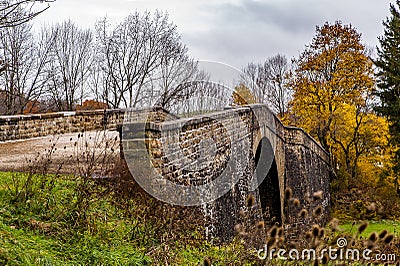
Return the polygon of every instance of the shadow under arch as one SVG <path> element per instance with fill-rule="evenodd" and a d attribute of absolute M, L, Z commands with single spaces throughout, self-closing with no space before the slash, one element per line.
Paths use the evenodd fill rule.
<path fill-rule="evenodd" d="M 282 225 L 281 201 L 279 181 L 277 165 L 275 160 L 275 156 L 274 151 L 270 142 L 267 137 L 263 137 L 258 144 L 255 156 L 256 174 L 257 179 L 260 183 L 261 179 L 262 181 L 258 188 L 263 217 L 265 224 L 271 226 L 277 224 Z"/>

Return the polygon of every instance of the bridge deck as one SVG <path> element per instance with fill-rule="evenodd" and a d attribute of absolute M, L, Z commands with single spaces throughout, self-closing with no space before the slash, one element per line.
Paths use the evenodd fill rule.
<path fill-rule="evenodd" d="M 85 148 L 85 142 L 88 141 L 88 147 L 97 154 L 105 150 L 105 139 L 108 139 L 114 146 L 111 152 L 111 148 L 107 149 L 107 153 L 114 153 L 116 156 L 119 155 L 119 141 L 118 132 L 114 131 L 92 131 L 83 133 L 83 137 L 78 137 L 78 133 L 69 133 L 61 135 L 52 135 L 38 138 L 4 142 L 0 142 L 0 171 L 26 171 L 30 160 L 32 161 L 39 158 L 54 145 L 54 152 L 52 156 L 52 162 L 50 166 L 50 171 L 55 172 L 60 164 L 65 163 L 61 173 L 70 173 L 76 166 L 77 153 L 82 153 Z"/>

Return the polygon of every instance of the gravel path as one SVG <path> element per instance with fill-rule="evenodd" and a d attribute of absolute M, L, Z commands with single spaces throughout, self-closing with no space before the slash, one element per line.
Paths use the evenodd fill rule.
<path fill-rule="evenodd" d="M 14 141 L 0 142 L 0 171 L 27 171 L 30 162 L 37 160 L 39 164 L 43 164 L 42 157 L 49 158 L 44 154 L 48 154 L 50 150 L 52 151 L 50 167 L 51 171 L 57 171 L 59 164 L 64 164 L 61 172 L 66 173 L 76 169 L 76 158 L 84 152 L 99 155 L 106 150 L 108 154 L 113 154 L 118 157 L 119 151 L 119 141 L 118 132 L 114 131 L 103 131 L 99 132 L 72 133 L 54 136 L 50 136 L 39 138 Z M 106 148 L 106 141 L 108 144 Z M 86 143 L 88 144 L 86 148 Z"/>

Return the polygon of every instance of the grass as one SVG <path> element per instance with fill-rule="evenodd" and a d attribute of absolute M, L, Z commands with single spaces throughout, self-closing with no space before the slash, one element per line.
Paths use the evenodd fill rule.
<path fill-rule="evenodd" d="M 133 245 L 123 237 L 129 232 L 130 222 L 120 221 L 111 214 L 116 214 L 111 205 L 103 199 L 99 199 L 96 205 L 97 210 L 91 214 L 101 215 L 110 212 L 108 220 L 98 220 L 94 221 L 96 229 L 91 228 L 85 229 L 79 226 L 73 227 L 68 219 L 69 213 L 67 202 L 73 194 L 74 184 L 70 177 L 59 177 L 50 196 L 40 191 L 33 197 L 25 202 L 17 201 L 14 194 L 16 180 L 26 180 L 27 176 L 23 174 L 7 173 L 0 173 L 0 265 L 126 265 L 149 265 L 151 261 L 145 254 L 144 248 Z M 47 203 L 50 199 L 46 212 L 35 204 Z"/>
<path fill-rule="evenodd" d="M 394 234 L 396 237 L 400 237 L 399 236 L 400 223 L 398 221 L 386 220 L 383 220 L 379 221 L 369 221 L 369 224 L 365 231 L 361 234 L 361 236 L 366 238 L 370 236 L 372 232 L 380 233 L 381 231 L 386 230 L 390 233 Z M 358 222 L 354 223 L 345 223 L 340 225 L 340 227 L 343 231 L 344 233 L 348 233 L 352 234 L 357 233 L 358 227 L 361 223 L 362 222 Z"/>
<path fill-rule="evenodd" d="M 0 222 L 0 264 L 15 265 L 97 265 L 142 265 L 149 264 L 149 259 L 140 252 L 128 244 L 120 243 L 116 241 L 106 244 L 96 237 L 85 236 L 76 241 L 66 242 L 50 237 L 46 237 L 39 233 L 24 229 L 18 229 Z"/>
<path fill-rule="evenodd" d="M 144 203 L 133 202 L 131 206 L 134 215 L 128 217 L 125 212 L 113 203 L 113 193 L 105 193 L 106 187 L 96 185 L 93 180 L 82 181 L 73 176 L 57 175 L 34 175 L 22 173 L 8 173 L 0 172 L 0 265 L 167 265 L 200 265 L 206 257 L 215 265 L 259 265 L 253 251 L 238 239 L 230 244 L 220 245 L 212 244 L 197 236 L 198 232 L 186 232 L 193 237 L 193 242 L 178 238 L 168 242 L 164 242 L 160 240 L 166 229 L 156 229 L 158 225 L 152 220 L 143 219 L 141 210 L 145 208 Z M 396 234 L 399 223 L 392 221 L 371 222 L 362 236 L 367 237 L 373 232 L 379 232 L 385 229 Z M 340 226 L 344 233 L 356 233 L 359 224 L 345 223 Z M 273 261 L 271 265 L 281 265 L 282 261 Z M 80 193 L 84 193 L 85 198 L 80 198 Z M 295 265 L 304 265 L 298 261 Z"/>
<path fill-rule="evenodd" d="M 72 176 L 32 175 L 21 173 L 8 173 L 0 172 L 0 265 L 164 265 L 168 263 L 174 265 L 198 265 L 203 262 L 204 258 L 209 257 L 214 265 L 232 265 L 243 264 L 242 256 L 245 251 L 241 245 L 233 244 L 221 247 L 203 241 L 192 244 L 183 241 L 165 244 L 160 243 L 158 236 L 150 221 L 147 225 L 140 224 L 141 220 L 126 217 L 124 212 L 113 204 L 111 196 L 101 196 L 103 190 L 95 191 L 94 195 L 86 195 L 91 203 L 84 207 L 84 211 L 75 207 L 79 200 L 76 194 L 78 183 Z M 33 191 L 28 197 L 24 194 L 28 189 Z M 131 206 L 139 211 L 144 206 Z M 39 189 L 44 180 L 46 189 Z M 85 219 L 81 219 L 84 213 Z"/>

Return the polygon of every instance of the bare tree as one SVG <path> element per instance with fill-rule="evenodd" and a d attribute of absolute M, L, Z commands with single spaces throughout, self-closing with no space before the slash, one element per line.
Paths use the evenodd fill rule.
<path fill-rule="evenodd" d="M 152 15 L 148 12 L 142 13 L 136 12 L 130 15 L 111 32 L 108 29 L 106 19 L 98 22 L 96 28 L 97 38 L 102 55 L 102 68 L 105 72 L 104 79 L 106 83 L 104 96 L 109 105 L 115 107 L 138 107 L 149 101 L 149 93 L 148 89 L 154 76 L 161 64 L 163 55 L 167 54 L 179 54 L 181 48 L 178 44 L 180 43 L 180 37 L 177 31 L 176 26 L 169 22 L 168 14 L 157 11 Z"/>
<path fill-rule="evenodd" d="M 45 0 L 41 1 L 29 0 L 0 0 L 0 29 L 9 28 L 19 26 L 30 21 L 32 19 L 49 8 L 49 2 L 53 2 L 55 0 Z M 6 70 L 7 66 L 4 58 L 0 58 L 0 73 Z M 43 3 L 47 3 L 47 7 L 39 9 L 34 8 L 37 2 Z M 0 47 L 1 49 L 6 47 Z"/>
<path fill-rule="evenodd" d="M 94 31 L 95 35 L 95 40 L 93 43 L 93 59 L 92 64 L 89 70 L 89 76 L 88 80 L 89 88 L 91 93 L 94 97 L 96 101 L 102 101 L 114 108 L 119 106 L 110 103 L 116 103 L 113 99 L 117 98 L 116 93 L 112 93 L 110 78 L 111 77 L 107 62 L 107 49 L 110 40 L 109 31 L 110 26 L 108 22 L 106 17 L 96 22 Z"/>
<path fill-rule="evenodd" d="M 269 58 L 262 64 L 258 64 L 250 63 L 243 71 L 245 74 L 243 79 L 247 87 L 251 89 L 258 102 L 265 103 L 269 105 L 273 111 L 282 118 L 287 111 L 289 102 L 292 96 L 292 91 L 288 84 L 290 71 L 291 67 L 286 57 L 279 54 Z"/>
<path fill-rule="evenodd" d="M 264 93 L 264 100 L 270 103 L 274 111 L 281 116 L 282 118 L 287 111 L 288 105 L 292 95 L 292 92 L 288 85 L 290 66 L 286 57 L 279 54 L 278 55 L 268 58 L 260 69 L 259 78 L 258 76 L 257 84 L 261 89 Z"/>
<path fill-rule="evenodd" d="M 105 79 L 106 73 L 102 67 L 101 54 L 101 50 L 96 44 L 98 43 L 94 42 L 93 45 L 93 60 L 91 65 L 89 69 L 88 82 L 88 87 L 90 91 L 91 96 L 93 96 L 96 101 L 101 101 L 108 102 L 106 94 L 108 93 L 108 89 L 106 87 L 108 82 L 105 82 L 106 78 Z"/>
<path fill-rule="evenodd" d="M 258 101 L 262 102 L 263 96 L 261 92 L 257 87 L 256 83 L 258 78 L 259 71 L 261 66 L 260 65 L 253 62 L 249 62 L 245 68 L 243 68 L 242 83 L 246 85 L 252 92 L 257 100 Z"/>
<path fill-rule="evenodd" d="M 53 37 L 53 48 L 51 52 L 52 60 L 48 67 L 48 72 L 51 80 L 47 83 L 48 92 L 60 110 L 73 110 L 78 102 L 81 104 L 86 92 L 85 88 L 93 56 L 92 47 L 93 36 L 90 30 L 79 29 L 72 21 L 67 21 L 60 24 L 54 25 L 50 30 Z"/>
<path fill-rule="evenodd" d="M 41 4 L 46 3 L 53 2 L 56 0 L 2 0 L 0 3 L 0 28 L 11 27 L 18 26 L 25 23 L 29 21 L 49 8 L 49 4 L 47 4 L 47 7 L 36 9 L 35 7 L 37 3 Z M 21 14 L 20 10 L 23 10 L 23 13 Z"/>
<path fill-rule="evenodd" d="M 4 108 L 1 112 L 9 114 L 23 113 L 29 102 L 31 101 L 30 108 L 34 108 L 43 92 L 44 85 L 47 80 L 47 76 L 44 71 L 49 59 L 49 52 L 51 48 L 51 42 L 45 32 L 41 32 L 38 38 L 32 34 L 31 24 L 27 23 L 17 26 L 4 28 L 0 30 L 0 45 L 1 57 L 6 64 L 0 75 L 2 91 L 0 99 Z"/>
<path fill-rule="evenodd" d="M 150 95 L 150 104 L 154 104 L 154 100 L 157 100 L 156 104 L 165 108 L 169 109 L 183 99 L 188 99 L 194 92 L 194 86 L 187 86 L 188 82 L 202 78 L 203 78 L 197 67 L 197 62 L 190 58 L 187 54 L 187 47 L 180 43 L 176 43 L 176 49 L 171 49 L 167 48 L 161 55 L 161 62 L 156 74 L 152 75 L 151 89 Z"/>

